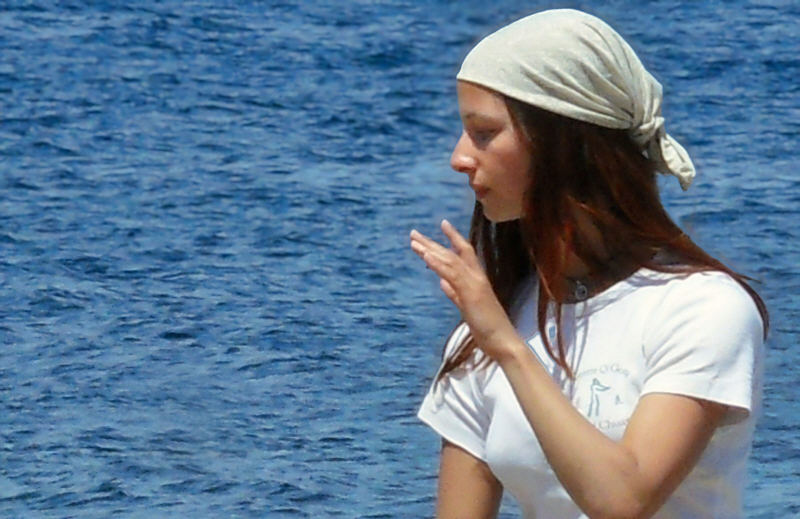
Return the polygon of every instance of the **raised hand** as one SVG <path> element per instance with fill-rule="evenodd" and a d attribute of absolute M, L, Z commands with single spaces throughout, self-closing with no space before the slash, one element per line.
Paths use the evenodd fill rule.
<path fill-rule="evenodd" d="M 473 337 L 484 352 L 497 360 L 512 353 L 508 349 L 518 341 L 508 340 L 516 337 L 516 331 L 497 298 L 472 246 L 447 220 L 443 220 L 441 227 L 451 244 L 451 248 L 447 248 L 415 230 L 410 233 L 412 250 L 439 276 L 441 289 L 445 294 L 460 310 L 462 317 L 469 326 Z"/>

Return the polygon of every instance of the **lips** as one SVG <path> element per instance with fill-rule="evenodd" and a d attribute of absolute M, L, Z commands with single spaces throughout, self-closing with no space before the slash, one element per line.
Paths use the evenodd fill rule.
<path fill-rule="evenodd" d="M 489 191 L 489 189 L 485 187 L 478 185 L 470 184 L 470 186 L 475 193 L 476 199 L 480 200 L 480 199 L 484 198 Z"/>

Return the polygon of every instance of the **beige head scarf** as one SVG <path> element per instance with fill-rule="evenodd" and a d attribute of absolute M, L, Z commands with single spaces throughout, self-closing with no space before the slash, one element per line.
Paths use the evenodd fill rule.
<path fill-rule="evenodd" d="M 521 19 L 488 36 L 476 45 L 466 57 L 457 78 L 484 86 L 513 98 L 564 116 L 610 128 L 626 129 L 660 171 L 677 177 L 683 189 L 687 189 L 695 175 L 695 169 L 685 149 L 666 132 L 661 114 L 662 87 L 644 67 L 630 46 L 610 27 L 598 18 L 576 10 L 561 9 L 541 12 Z"/>

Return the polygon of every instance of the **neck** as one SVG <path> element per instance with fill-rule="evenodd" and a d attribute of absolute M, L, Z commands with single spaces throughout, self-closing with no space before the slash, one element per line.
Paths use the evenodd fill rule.
<path fill-rule="evenodd" d="M 640 267 L 642 262 L 637 254 L 632 255 L 624 253 L 618 256 L 610 255 L 604 247 L 599 257 L 600 263 L 591 266 L 572 251 L 566 254 L 566 258 L 560 292 L 563 296 L 563 302 L 572 303 L 583 301 L 604 291 L 616 283 L 628 277 Z"/>

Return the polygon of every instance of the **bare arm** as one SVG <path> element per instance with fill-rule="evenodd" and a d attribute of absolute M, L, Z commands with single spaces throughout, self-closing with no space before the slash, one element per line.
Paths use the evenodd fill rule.
<path fill-rule="evenodd" d="M 485 463 L 454 444 L 444 441 L 442 445 L 438 486 L 437 519 L 493 519 L 497 517 L 502 494 L 502 486 Z"/>
<path fill-rule="evenodd" d="M 411 233 L 412 249 L 439 275 L 442 291 L 457 305 L 481 349 L 500 364 L 551 466 L 564 487 L 578 506 L 591 518 L 647 518 L 655 513 L 697 462 L 725 412 L 725 406 L 678 395 L 654 394 L 643 397 L 634 411 L 621 442 L 615 442 L 600 432 L 574 408 L 518 335 L 494 294 L 471 246 L 451 225 L 444 222 L 442 228 L 453 244 L 453 249 L 448 249 L 416 232 Z"/>
<path fill-rule="evenodd" d="M 675 489 L 695 464 L 725 412 L 725 406 L 678 395 L 654 394 L 644 396 L 637 406 L 619 443 L 609 439 L 584 418 L 571 404 L 528 350 L 520 350 L 521 355 L 505 360 L 501 364 L 552 468 L 577 505 L 591 518 L 644 518 L 652 516 Z"/>

